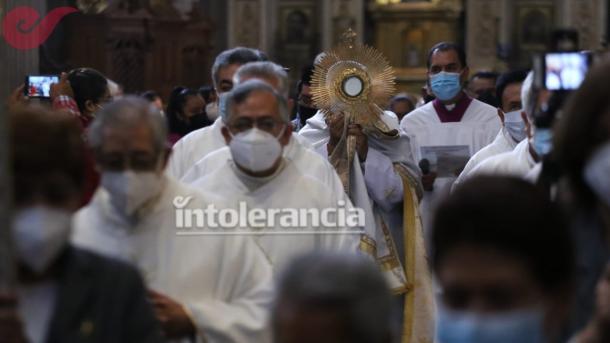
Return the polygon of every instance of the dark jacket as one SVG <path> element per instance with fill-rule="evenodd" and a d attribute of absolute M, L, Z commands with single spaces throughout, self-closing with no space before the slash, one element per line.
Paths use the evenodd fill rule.
<path fill-rule="evenodd" d="M 94 342 L 162 342 L 159 325 L 154 316 L 153 310 L 146 297 L 146 290 L 142 280 L 137 271 L 124 263 L 97 255 L 89 251 L 69 246 L 58 261 L 60 267 L 57 298 L 53 317 L 47 332 L 47 343 Z"/>

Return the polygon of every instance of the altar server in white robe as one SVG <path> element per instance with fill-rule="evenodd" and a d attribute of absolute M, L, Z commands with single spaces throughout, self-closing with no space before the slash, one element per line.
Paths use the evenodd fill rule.
<path fill-rule="evenodd" d="M 534 75 L 531 71 L 524 82 L 522 89 L 522 96 L 524 108 L 523 117 L 526 123 L 527 138 L 518 144 L 513 151 L 491 157 L 482 162 L 467 175 L 466 180 L 477 175 L 487 175 L 510 176 L 518 177 L 526 179 L 536 179 L 537 175 L 529 175 L 540 161 L 542 156 L 550 151 L 551 138 L 550 129 L 538 129 L 534 124 L 533 110 L 536 106 L 536 101 L 534 93 L 532 90 Z"/>
<path fill-rule="evenodd" d="M 179 181 L 185 174 L 198 160 L 202 158 L 210 152 L 216 150 L 225 146 L 224 140 L 221 133 L 221 128 L 224 126 L 219 115 L 212 125 L 192 132 L 181 139 L 173 146 L 172 152 L 168 164 L 167 173 Z M 223 111 L 223 95 L 231 90 L 234 85 L 233 78 L 238 68 L 247 63 L 259 61 L 266 61 L 267 57 L 261 52 L 255 49 L 240 47 L 222 51 L 216 58 L 212 67 L 212 78 L 217 97 L 218 112 Z"/>
<path fill-rule="evenodd" d="M 106 106 L 97 116 L 89 131 L 89 141 L 96 155 L 97 163 L 102 173 L 101 185 L 90 204 L 77 213 L 74 220 L 75 228 L 73 241 L 76 245 L 130 262 L 140 270 L 146 281 L 152 303 L 167 338 L 176 341 L 192 339 L 201 342 L 269 342 L 268 312 L 272 297 L 272 269 L 262 251 L 250 237 L 213 235 L 182 236 L 179 231 L 191 232 L 184 226 L 186 219 L 181 217 L 186 209 L 201 210 L 211 205 L 222 207 L 222 202 L 215 196 L 188 188 L 164 174 L 167 155 L 165 144 L 167 130 L 164 118 L 144 100 L 128 97 Z M 195 228 L 205 232 L 207 222 L 197 222 Z"/>
<path fill-rule="evenodd" d="M 230 151 L 220 167 L 193 183 L 194 187 L 223 197 L 235 208 L 270 210 L 268 214 L 275 218 L 255 225 L 254 231 L 248 231 L 243 234 L 256 234 L 255 239 L 270 261 L 275 271 L 279 270 L 295 256 L 316 250 L 338 250 L 357 254 L 365 215 L 353 209 L 344 192 L 337 192 L 300 171 L 293 162 L 282 157 L 282 148 L 287 145 L 292 133 L 286 99 L 266 83 L 260 80 L 249 80 L 239 85 L 227 96 L 226 123 L 222 133 Z M 319 212 L 322 219 L 324 210 L 333 217 L 328 222 L 316 221 L 315 216 L 303 215 L 303 211 Z M 293 220 L 297 217 L 286 214 L 298 211 L 298 223 Z M 341 222 L 341 210 L 345 213 L 345 222 Z"/>
<path fill-rule="evenodd" d="M 492 142 L 502 127 L 496 108 L 471 98 L 465 93 L 463 88 L 469 72 L 464 51 L 460 46 L 452 43 L 442 42 L 432 47 L 428 55 L 428 87 L 437 98 L 413 111 L 402 119 L 401 127 L 411 139 L 411 145 L 413 156 L 423 170 L 422 181 L 425 191 L 420 207 L 425 231 L 429 228 L 432 213 L 436 203 L 450 193 L 451 186 L 471 156 Z"/>
<path fill-rule="evenodd" d="M 346 131 L 357 136 L 357 149 L 359 158 L 354 158 L 354 164 L 350 170 L 350 198 L 356 207 L 365 209 L 367 216 L 367 235 L 363 238 L 362 247 L 375 258 L 394 293 L 404 295 L 402 342 L 432 341 L 434 326 L 434 301 L 432 292 L 431 277 L 429 272 L 420 219 L 417 213 L 418 200 L 422 193 L 419 170 L 412 158 L 408 137 L 401 132 L 397 118 L 393 112 L 385 111 L 380 118 L 393 135 L 391 139 L 378 139 L 374 135 L 365 136 L 360 128 L 352 127 Z M 321 111 L 314 116 L 298 134 L 308 140 L 320 155 L 328 159 L 341 139 L 343 128 L 343 116 L 337 116 L 332 119 L 326 118 Z"/>
<path fill-rule="evenodd" d="M 501 108 L 498 109 L 498 114 L 503 122 L 503 126 L 493 142 L 473 155 L 464 168 L 464 169 L 453 185 L 454 190 L 470 172 L 480 163 L 486 159 L 493 156 L 512 151 L 517 145 L 520 142 L 526 138 L 525 122 L 522 117 L 522 102 L 521 97 L 522 89 L 522 85 L 527 75 L 527 71 L 521 70 L 504 73 L 498 79 L 496 87 L 496 93 L 500 101 Z"/>
<path fill-rule="evenodd" d="M 295 166 L 304 174 L 316 179 L 336 192 L 343 193 L 343 188 L 341 182 L 333 166 L 328 162 L 326 158 L 323 158 L 300 141 L 297 136 L 293 133 L 283 151 L 284 158 L 295 163 Z M 289 98 L 289 82 L 287 73 L 282 67 L 272 62 L 266 61 L 264 62 L 250 62 L 240 67 L 236 72 L 234 76 L 234 85 L 238 85 L 246 81 L 253 79 L 258 79 L 267 83 L 288 100 Z M 230 151 L 222 138 L 223 147 L 215 151 L 209 153 L 191 167 L 180 180 L 185 183 L 190 184 L 206 175 L 222 165 L 231 155 Z M 223 120 L 227 118 L 224 115 Z"/>

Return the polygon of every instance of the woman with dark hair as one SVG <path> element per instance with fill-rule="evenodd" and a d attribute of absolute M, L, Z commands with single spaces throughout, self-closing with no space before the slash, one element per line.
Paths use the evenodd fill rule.
<path fill-rule="evenodd" d="M 175 88 L 171 93 L 168 101 L 166 113 L 168 122 L 169 132 L 168 140 L 173 145 L 182 137 L 193 131 L 210 125 L 211 123 L 205 114 L 205 101 L 197 90 L 180 86 Z"/>
<path fill-rule="evenodd" d="M 572 226 L 577 243 L 578 283 L 576 306 L 574 310 L 573 330 L 581 330 L 594 312 L 594 292 L 597 281 L 603 273 L 610 256 L 610 169 L 610 94 L 607 81 L 610 76 L 610 61 L 606 61 L 590 70 L 582 85 L 568 100 L 555 129 L 552 157 L 558 164 L 563 176 L 560 180 L 558 193 L 560 199 L 573 218 Z"/>
<path fill-rule="evenodd" d="M 67 73 L 62 73 L 59 83 L 51 85 L 51 95 L 54 109 L 63 109 L 77 116 L 80 120 L 83 128 L 87 128 L 94 117 L 95 112 L 100 108 L 102 104 L 111 98 L 106 77 L 95 69 L 89 68 L 76 68 Z"/>

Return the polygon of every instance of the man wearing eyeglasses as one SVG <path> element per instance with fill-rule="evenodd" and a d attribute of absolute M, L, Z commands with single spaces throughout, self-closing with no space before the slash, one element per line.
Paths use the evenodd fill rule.
<path fill-rule="evenodd" d="M 430 214 L 438 200 L 448 194 L 451 186 L 471 156 L 492 142 L 499 131 L 502 125 L 495 108 L 470 97 L 463 89 L 469 74 L 469 70 L 463 49 L 458 44 L 442 42 L 432 47 L 428 55 L 428 87 L 434 95 L 436 99 L 410 113 L 401 120 L 401 128 L 410 136 L 412 153 L 422 170 L 422 181 L 425 191 L 420 207 L 424 228 L 425 230 L 429 225 Z"/>
<path fill-rule="evenodd" d="M 247 209 L 266 209 L 268 216 L 261 226 L 252 225 L 256 241 L 262 249 L 276 272 L 298 255 L 318 250 L 344 251 L 350 253 L 357 254 L 360 238 L 359 225 L 341 224 L 339 210 L 350 211 L 351 205 L 344 192 L 336 190 L 304 173 L 293 160 L 286 157 L 283 151 L 288 145 L 292 135 L 292 130 L 286 98 L 267 83 L 258 79 L 251 79 L 236 86 L 227 97 L 227 108 L 223 115 L 225 125 L 222 129 L 222 134 L 231 154 L 212 172 L 194 182 L 191 186 L 223 197 L 231 207 L 237 208 L 245 204 Z M 325 212 L 338 214 L 328 221 L 315 219 L 316 213 L 322 217 Z M 291 212 L 297 216 L 285 216 Z"/>
<path fill-rule="evenodd" d="M 125 97 L 106 106 L 99 112 L 89 130 L 89 142 L 95 154 L 97 166 L 101 172 L 101 185 L 90 204 L 76 214 L 73 241 L 78 246 L 131 263 L 138 269 L 145 279 L 149 298 L 166 339 L 173 341 L 214 342 L 270 342 L 266 320 L 272 294 L 272 270 L 262 251 L 250 237 L 236 236 L 204 235 L 218 219 L 187 222 L 187 211 L 201 210 L 213 206 L 220 209 L 225 208 L 222 201 L 213 194 L 197 192 L 166 175 L 165 168 L 169 150 L 166 146 L 167 126 L 164 118 L 144 99 Z M 193 235 L 178 235 L 185 230 Z"/>

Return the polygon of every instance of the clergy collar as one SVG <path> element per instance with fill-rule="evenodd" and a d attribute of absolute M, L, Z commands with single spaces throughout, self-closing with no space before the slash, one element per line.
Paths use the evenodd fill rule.
<path fill-rule="evenodd" d="M 440 121 L 444 123 L 449 122 L 460 122 L 462 118 L 469 106 L 473 99 L 463 92 L 461 97 L 451 110 L 447 109 L 446 105 L 437 99 L 433 100 L 433 105 L 440 120 Z"/>

